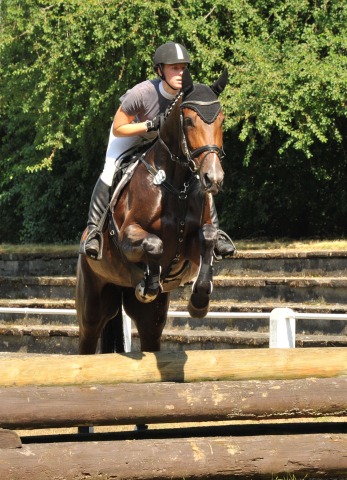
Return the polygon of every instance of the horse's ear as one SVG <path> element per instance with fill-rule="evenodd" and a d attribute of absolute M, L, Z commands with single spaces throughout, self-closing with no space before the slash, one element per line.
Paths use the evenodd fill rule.
<path fill-rule="evenodd" d="M 213 83 L 210 87 L 217 96 L 219 96 L 223 91 L 228 82 L 228 70 L 229 69 L 225 68 L 222 74 L 217 81 Z"/>
<path fill-rule="evenodd" d="M 182 89 L 184 93 L 186 93 L 193 89 L 193 80 L 191 76 L 188 68 L 185 68 L 183 72 L 182 79 Z"/>

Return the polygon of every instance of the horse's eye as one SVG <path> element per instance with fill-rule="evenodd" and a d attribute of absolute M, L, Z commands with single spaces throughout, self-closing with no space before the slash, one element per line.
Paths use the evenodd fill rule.
<path fill-rule="evenodd" d="M 184 125 L 187 126 L 193 126 L 193 124 L 191 118 L 187 117 L 184 119 Z"/>

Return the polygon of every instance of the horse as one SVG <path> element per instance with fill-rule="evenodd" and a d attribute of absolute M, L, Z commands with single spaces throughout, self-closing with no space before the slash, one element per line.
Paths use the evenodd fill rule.
<path fill-rule="evenodd" d="M 169 108 L 155 143 L 142 155 L 133 169 L 128 182 L 123 185 L 116 200 L 111 201 L 108 221 L 102 233 L 102 255 L 99 261 L 80 255 L 77 266 L 76 307 L 79 324 L 79 355 L 94 354 L 101 335 L 101 353 L 124 352 L 123 344 L 122 307 L 137 327 L 142 352 L 155 352 L 160 350 L 160 339 L 166 322 L 171 291 L 195 278 L 187 309 L 192 317 L 201 318 L 207 314 L 212 290 L 213 262 L 213 252 L 217 238 L 217 229 L 211 224 L 210 205 L 210 194 L 217 194 L 222 186 L 224 174 L 221 164 L 223 153 L 223 126 L 224 118 L 218 97 L 225 87 L 228 79 L 227 69 L 213 85 L 194 84 L 187 67 L 182 75 L 182 87 Z"/>

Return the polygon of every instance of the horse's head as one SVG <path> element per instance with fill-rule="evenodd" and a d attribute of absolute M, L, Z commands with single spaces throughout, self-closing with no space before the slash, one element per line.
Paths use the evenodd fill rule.
<path fill-rule="evenodd" d="M 221 110 L 221 106 L 218 97 L 225 87 L 228 79 L 228 73 L 226 69 L 221 76 L 213 85 L 209 86 L 201 84 L 194 84 L 188 69 L 185 69 L 182 81 L 182 87 L 183 95 L 180 107 L 181 141 L 181 147 L 184 154 L 189 161 L 191 168 L 199 174 L 202 192 L 216 194 L 222 186 L 224 174 L 220 161 L 223 156 L 223 138 L 222 126 L 225 118 Z"/>

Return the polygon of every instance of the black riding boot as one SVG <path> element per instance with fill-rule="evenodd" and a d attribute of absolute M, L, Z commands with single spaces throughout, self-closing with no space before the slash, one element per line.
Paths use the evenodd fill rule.
<path fill-rule="evenodd" d="M 93 259 L 97 260 L 101 259 L 103 238 L 102 235 L 102 231 L 107 212 L 110 199 L 110 187 L 99 178 L 93 191 L 90 204 L 87 223 L 88 229 L 86 233 L 82 237 L 79 253 L 87 256 Z"/>
<path fill-rule="evenodd" d="M 217 243 L 214 252 L 215 260 L 219 261 L 225 258 L 227 259 L 233 257 L 231 256 L 236 255 L 237 251 L 235 246 L 233 242 L 227 234 L 223 231 L 219 229 L 219 222 L 214 200 L 213 195 L 210 195 L 210 212 L 212 224 L 218 231 Z"/>

